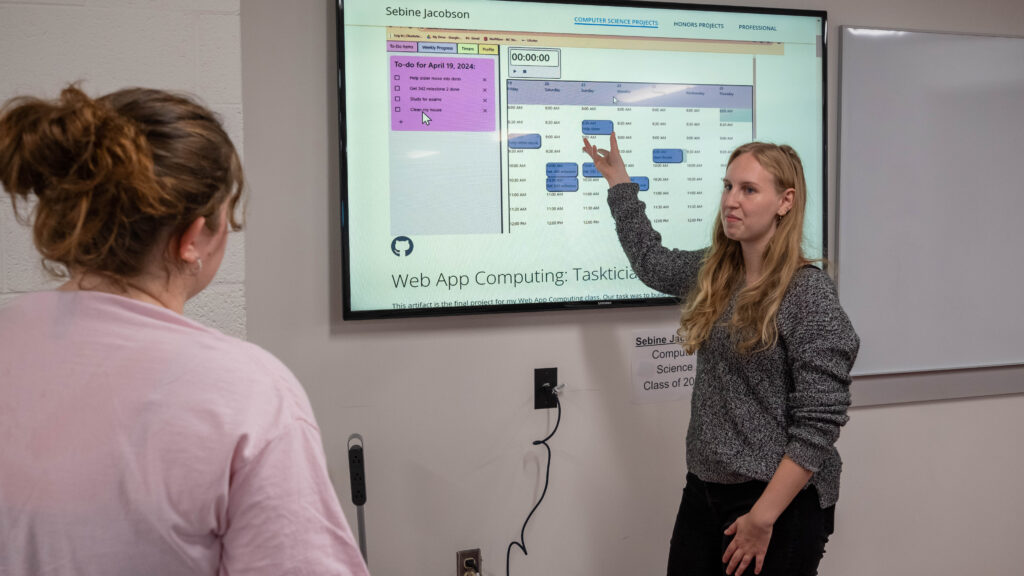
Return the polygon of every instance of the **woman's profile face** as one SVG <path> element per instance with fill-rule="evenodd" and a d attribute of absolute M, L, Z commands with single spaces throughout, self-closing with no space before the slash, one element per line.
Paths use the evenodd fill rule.
<path fill-rule="evenodd" d="M 728 167 L 724 180 L 720 207 L 722 225 L 726 236 L 745 245 L 751 245 L 763 249 L 775 231 L 777 215 L 785 213 L 792 206 L 792 194 L 781 193 L 776 188 L 774 176 L 762 167 L 753 155 L 746 153 L 736 157 Z"/>

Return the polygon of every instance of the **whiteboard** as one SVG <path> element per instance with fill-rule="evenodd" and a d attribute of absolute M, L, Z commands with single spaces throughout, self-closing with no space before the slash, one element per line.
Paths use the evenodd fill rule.
<path fill-rule="evenodd" d="M 863 342 L 853 375 L 873 375 L 1024 364 L 1024 38 L 902 31 L 841 26 L 836 255 L 840 299 Z M 1024 391 L 1024 378 L 1017 377 L 1013 390 Z"/>

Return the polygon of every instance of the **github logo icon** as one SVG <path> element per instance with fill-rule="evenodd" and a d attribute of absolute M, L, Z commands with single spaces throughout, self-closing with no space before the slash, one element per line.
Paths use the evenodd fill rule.
<path fill-rule="evenodd" d="M 396 236 L 391 243 L 391 250 L 395 256 L 399 257 L 408 256 L 413 252 L 413 242 L 409 237 L 403 236 Z"/>

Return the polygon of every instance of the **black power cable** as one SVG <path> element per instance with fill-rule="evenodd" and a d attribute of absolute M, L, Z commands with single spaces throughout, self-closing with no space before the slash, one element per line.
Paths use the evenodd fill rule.
<path fill-rule="evenodd" d="M 550 447 L 547 443 L 554 435 L 557 431 L 560 422 L 561 414 L 561 406 L 558 398 L 557 391 L 552 391 L 558 412 L 555 426 L 551 433 L 542 440 L 533 441 L 533 446 L 542 445 L 546 448 L 548 456 L 545 478 L 545 484 L 541 495 L 538 501 L 528 515 L 522 527 L 520 540 L 511 542 L 508 547 L 506 558 L 506 576 L 510 576 L 510 555 L 513 547 L 518 547 L 523 551 L 524 555 L 528 555 L 527 549 L 525 543 L 525 528 L 530 519 L 545 497 L 549 482 L 551 461 L 552 456 Z"/>

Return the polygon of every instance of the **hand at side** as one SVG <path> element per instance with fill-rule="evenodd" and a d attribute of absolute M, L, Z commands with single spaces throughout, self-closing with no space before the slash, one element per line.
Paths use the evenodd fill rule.
<path fill-rule="evenodd" d="M 754 566 L 753 574 L 760 574 L 773 530 L 773 524 L 753 517 L 751 512 L 740 517 L 727 528 L 725 535 L 734 535 L 723 557 L 723 564 L 727 564 L 726 574 L 740 576 L 753 561 Z"/>
<path fill-rule="evenodd" d="M 722 562 L 727 565 L 726 573 L 732 576 L 741 576 L 752 561 L 755 565 L 754 574 L 760 574 L 769 544 L 773 528 L 775 522 L 811 478 L 812 472 L 802 467 L 786 455 L 781 460 L 772 479 L 748 514 L 741 516 L 726 529 L 725 534 L 734 536 L 723 556 Z"/>

